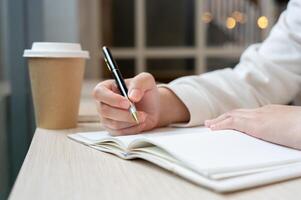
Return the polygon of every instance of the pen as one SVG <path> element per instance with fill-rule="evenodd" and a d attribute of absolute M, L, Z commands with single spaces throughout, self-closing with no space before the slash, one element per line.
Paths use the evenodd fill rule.
<path fill-rule="evenodd" d="M 126 97 L 130 103 L 130 106 L 129 111 L 133 117 L 137 124 L 139 124 L 139 122 L 137 112 L 135 105 L 131 102 L 128 96 L 128 90 L 125 83 L 120 71 L 119 70 L 117 64 L 112 55 L 109 49 L 105 46 L 103 46 L 102 49 L 102 51 L 104 55 L 104 59 L 115 80 L 119 90 L 122 96 Z"/>

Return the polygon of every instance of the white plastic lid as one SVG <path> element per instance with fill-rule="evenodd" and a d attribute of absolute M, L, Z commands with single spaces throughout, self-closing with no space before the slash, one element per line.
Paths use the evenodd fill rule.
<path fill-rule="evenodd" d="M 42 42 L 34 42 L 31 49 L 28 49 L 24 50 L 23 58 L 24 57 L 43 57 L 64 58 L 75 58 L 73 57 L 80 58 L 89 58 L 89 52 L 87 51 L 83 51 L 80 44 L 76 43 L 62 43 Z"/>

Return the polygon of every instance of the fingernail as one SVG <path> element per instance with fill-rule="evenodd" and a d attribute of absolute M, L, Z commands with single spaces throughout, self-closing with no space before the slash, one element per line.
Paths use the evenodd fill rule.
<path fill-rule="evenodd" d="M 137 89 L 132 89 L 129 94 L 129 97 L 132 99 L 137 99 L 139 95 L 139 90 Z"/>

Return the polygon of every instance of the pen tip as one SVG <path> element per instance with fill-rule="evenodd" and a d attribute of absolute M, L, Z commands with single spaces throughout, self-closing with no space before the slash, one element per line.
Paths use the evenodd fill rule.
<path fill-rule="evenodd" d="M 132 115 L 135 120 L 138 125 L 139 123 L 138 117 L 136 112 L 133 112 Z"/>

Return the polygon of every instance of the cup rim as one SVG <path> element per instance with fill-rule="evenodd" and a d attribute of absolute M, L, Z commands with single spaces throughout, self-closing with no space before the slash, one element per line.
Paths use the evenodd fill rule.
<path fill-rule="evenodd" d="M 87 59 L 91 56 L 89 56 L 89 52 L 87 51 L 82 50 L 81 45 L 78 43 L 71 43 L 51 42 L 34 42 L 31 49 L 25 49 L 23 55 L 23 57 L 33 58 L 36 57 L 40 57 L 61 58 L 83 58 Z"/>

